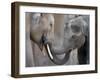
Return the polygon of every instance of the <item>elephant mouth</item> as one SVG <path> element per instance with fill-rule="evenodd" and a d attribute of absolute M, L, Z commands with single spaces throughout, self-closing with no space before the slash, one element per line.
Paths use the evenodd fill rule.
<path fill-rule="evenodd" d="M 74 48 L 75 50 L 75 47 L 66 49 L 67 48 L 62 48 L 57 50 L 53 48 L 52 43 L 48 42 L 48 41 L 44 35 L 42 38 L 43 45 L 44 45 L 47 52 L 48 56 L 52 62 L 58 65 L 62 65 L 66 63 L 69 59 L 70 53 Z M 78 41 L 79 43 L 76 43 L 79 45 L 74 45 L 78 48 L 78 46 L 79 46 L 83 44 L 84 44 L 85 39 L 83 35 L 80 36 L 82 37 L 78 37 L 79 39 L 79 40 L 76 39 L 73 41 L 77 42 Z M 65 55 L 63 57 L 59 57 L 59 55 L 62 56 L 60 55 Z M 80 43 L 80 45 L 78 44 Z"/>
<path fill-rule="evenodd" d="M 52 62 L 58 65 L 62 65 L 66 63 L 68 61 L 70 54 L 71 50 L 69 50 L 65 53 L 58 54 L 51 50 L 50 46 L 51 45 L 47 44 L 45 46 L 48 56 Z M 65 55 L 61 58 L 59 58 L 59 55 Z"/>
<path fill-rule="evenodd" d="M 68 60 L 70 55 L 70 53 L 72 50 L 73 49 L 69 49 L 68 51 L 63 50 L 61 51 L 56 51 L 52 49 L 52 44 L 48 42 L 45 36 L 42 36 L 42 41 L 45 48 L 47 52 L 48 56 L 49 57 L 51 61 L 57 65 L 61 65 L 65 64 Z M 60 55 L 64 55 L 64 56 L 60 58 L 59 56 L 62 56 Z"/>

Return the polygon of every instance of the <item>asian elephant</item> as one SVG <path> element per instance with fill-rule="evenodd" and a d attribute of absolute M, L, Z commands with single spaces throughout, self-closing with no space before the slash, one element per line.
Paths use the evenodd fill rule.
<path fill-rule="evenodd" d="M 81 61 L 84 60 L 79 57 L 81 56 L 82 58 L 82 54 L 80 53 L 84 52 L 81 50 L 85 49 L 86 45 L 84 48 L 84 46 L 87 40 L 85 32 L 86 27 L 87 29 L 87 24 L 83 17 L 79 15 L 74 15 L 72 18 L 68 19 L 68 15 L 57 14 L 41 13 L 30 13 L 30 19 L 29 24 L 30 30 L 28 31 L 30 39 L 32 42 L 31 46 L 35 43 L 38 47 L 40 50 L 41 51 L 46 51 L 44 52 L 45 54 L 43 55 L 47 54 L 53 64 L 61 65 L 66 63 L 69 59 L 70 55 L 73 50 L 78 49 L 78 56 L 79 64 L 81 64 L 80 59 Z M 34 59 L 32 62 L 34 63 Z M 32 54 L 32 49 L 31 52 Z M 30 61 L 25 61 L 28 62 Z"/>

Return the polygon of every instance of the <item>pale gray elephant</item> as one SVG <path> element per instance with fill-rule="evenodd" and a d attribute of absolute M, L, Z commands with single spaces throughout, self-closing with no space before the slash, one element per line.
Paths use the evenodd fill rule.
<path fill-rule="evenodd" d="M 45 37 L 48 38 L 49 42 L 50 40 L 52 41 L 54 33 L 53 30 L 54 32 L 54 18 L 51 14 L 47 14 L 33 13 L 27 12 L 26 15 L 26 41 L 25 39 L 26 43 L 26 67 L 31 67 L 35 66 L 44 65 L 44 64 L 49 65 L 50 63 L 53 64 L 49 59 L 47 56 L 46 58 L 47 54 L 45 54 L 45 51 L 42 38 L 43 36 L 47 36 Z M 46 61 L 48 62 L 45 62 Z"/>
<path fill-rule="evenodd" d="M 80 49 L 83 45 L 84 47 L 85 40 L 86 42 L 86 38 L 85 29 L 87 28 L 87 24 L 83 17 L 82 16 L 74 15 L 69 19 L 68 18 L 69 15 L 54 14 L 38 13 L 31 13 L 30 16 L 30 29 L 29 34 L 30 32 L 30 38 L 35 45 L 37 44 L 37 49 L 39 46 L 40 50 L 35 56 L 33 54 L 38 50 L 35 50 L 31 56 L 34 60 L 32 62 L 37 65 L 39 65 L 38 61 L 37 63 L 34 62 L 38 59 L 40 59 L 40 64 L 42 64 L 41 60 L 43 60 L 39 58 L 43 58 L 44 62 L 47 65 L 52 65 L 57 64 L 59 65 L 66 64 L 66 63 L 69 59 L 71 52 L 72 51 L 75 49 Z M 41 54 L 41 51 L 45 51 L 44 52 L 42 52 L 46 54 Z M 48 55 L 46 56 L 43 57 L 43 55 Z M 42 57 L 38 57 L 41 55 Z M 81 52 L 80 50 L 79 54 Z M 25 61 L 28 62 L 30 61 Z M 28 64 L 27 62 L 26 64 Z M 50 58 L 47 58 L 48 57 Z M 49 63 L 46 63 L 47 62 Z"/>

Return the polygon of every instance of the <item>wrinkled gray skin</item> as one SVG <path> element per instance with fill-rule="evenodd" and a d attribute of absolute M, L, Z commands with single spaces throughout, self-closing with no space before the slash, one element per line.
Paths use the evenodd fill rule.
<path fill-rule="evenodd" d="M 77 48 L 79 48 L 84 44 L 85 40 L 84 27 L 85 29 L 86 24 L 82 17 L 77 17 L 73 19 L 66 23 L 66 25 L 64 25 L 65 22 L 61 25 L 60 26 L 66 26 L 64 27 L 58 28 L 61 30 L 57 33 L 55 33 L 57 34 L 53 36 L 55 36 L 54 40 L 54 44 L 53 42 L 51 42 L 51 46 L 50 46 L 52 54 L 57 54 L 55 55 L 64 54 L 65 54 L 66 57 L 64 58 L 67 60 L 62 60 L 62 62 L 60 63 L 60 60 L 56 59 L 58 60 L 55 60 L 55 63 L 59 64 L 64 64 L 68 59 L 68 58 L 70 51 L 71 49 L 71 51 Z M 65 15 L 63 15 L 63 18 L 60 22 L 62 21 L 67 21 L 65 20 L 64 19 L 65 18 L 66 20 Z M 56 56 L 54 55 L 53 56 L 56 58 Z M 62 18 L 60 18 L 56 20 L 58 20 Z M 60 24 L 57 25 L 58 27 L 59 25 Z M 56 25 L 56 21 L 55 22 Z M 59 23 L 58 21 L 57 23 Z"/>
<path fill-rule="evenodd" d="M 84 45 L 85 40 L 84 31 L 87 25 L 85 21 L 81 16 L 79 17 L 73 16 L 74 18 L 70 20 L 69 21 L 68 19 L 66 23 L 66 18 L 68 16 L 64 15 L 60 15 L 44 14 L 31 14 L 31 18 L 30 25 L 31 23 L 30 30 L 30 34 L 31 40 L 35 42 L 37 44 L 41 51 L 43 50 L 43 46 L 45 46 L 45 48 L 47 48 L 46 45 L 49 44 L 49 46 L 54 58 L 56 59 L 52 60 L 55 64 L 63 64 L 69 59 L 66 59 L 67 58 L 69 58 L 70 53 L 72 50 L 80 48 L 83 44 Z M 60 59 L 62 60 L 61 63 L 58 55 L 66 55 L 66 57 L 64 58 L 67 60 L 64 60 Z M 42 38 L 44 35 L 45 39 L 43 43 L 42 41 Z M 49 51 L 45 52 L 48 53 L 48 52 Z"/>

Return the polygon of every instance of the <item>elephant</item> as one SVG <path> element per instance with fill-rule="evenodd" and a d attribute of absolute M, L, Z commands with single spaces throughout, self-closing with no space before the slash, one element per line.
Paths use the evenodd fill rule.
<path fill-rule="evenodd" d="M 34 13 L 26 12 L 25 18 L 26 22 L 26 30 L 25 28 L 26 32 L 26 38 L 25 36 L 26 40 L 25 39 L 26 43 L 26 48 L 25 46 L 26 50 L 26 62 L 25 60 L 26 64 L 26 67 L 32 67 L 37 65 L 41 65 L 40 64 L 43 65 L 43 63 L 41 62 L 42 60 L 40 60 L 41 56 L 43 56 L 43 58 L 41 59 L 45 59 L 45 61 L 47 60 L 48 62 L 47 58 L 44 58 L 44 56 L 45 55 L 44 52 L 42 53 L 44 54 L 41 54 L 41 50 L 42 51 L 44 51 L 42 40 L 42 38 L 41 40 L 42 34 L 48 36 L 48 39 L 51 40 L 53 36 L 54 32 L 53 34 L 54 29 L 53 31 L 54 27 L 53 28 L 54 24 L 54 19 L 52 15 L 50 14 L 46 14 Z M 53 19 L 51 21 L 53 22 L 50 22 L 49 19 L 49 18 Z M 51 23 L 50 26 L 48 26 L 49 24 L 49 22 Z M 46 33 L 47 33 L 48 31 L 48 34 L 43 34 Z M 39 62 L 41 63 L 39 63 L 38 62 L 39 59 Z"/>
<path fill-rule="evenodd" d="M 61 38 L 61 40 L 57 42 L 57 41 L 53 43 L 54 42 L 48 43 L 50 48 L 50 51 L 48 50 L 46 51 L 50 52 L 51 51 L 51 53 L 54 58 L 52 59 L 51 60 L 55 63 L 60 65 L 61 64 L 65 64 L 66 62 L 66 60 L 67 62 L 71 51 L 77 48 L 79 48 L 83 45 L 85 41 L 85 37 L 84 34 L 83 29 L 86 23 L 85 22 L 82 18 L 83 17 L 80 17 L 73 19 L 68 22 L 66 28 L 65 26 L 64 32 L 62 31 L 63 32 L 60 38 L 60 36 L 59 35 L 59 40 Z M 56 56 L 61 54 L 65 54 L 65 56 L 61 59 L 60 59 Z M 61 43 L 59 46 L 58 43 Z"/>
<path fill-rule="evenodd" d="M 82 16 L 78 15 L 74 15 L 71 19 L 67 20 L 66 20 L 68 15 L 55 14 L 45 13 L 31 13 L 30 20 L 30 29 L 29 33 L 30 40 L 36 44 L 40 50 L 41 51 L 43 51 L 45 48 L 45 54 L 43 55 L 47 54 L 49 58 L 53 63 L 53 64 L 60 65 L 66 64 L 66 63 L 69 59 L 70 55 L 73 50 L 78 49 L 78 56 L 79 64 L 83 64 L 82 63 L 81 61 L 84 60 L 79 57 L 82 56 L 82 52 L 88 48 L 85 48 L 89 46 L 86 45 L 88 40 L 87 39 L 88 36 L 86 36 L 85 29 L 87 28 L 87 24 L 85 20 L 84 20 Z M 33 61 L 34 63 L 34 60 Z"/>

